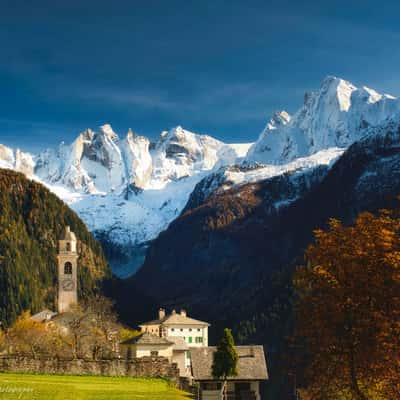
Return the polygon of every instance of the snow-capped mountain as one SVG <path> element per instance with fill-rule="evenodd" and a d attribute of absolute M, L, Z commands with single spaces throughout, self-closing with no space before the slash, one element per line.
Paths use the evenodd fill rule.
<path fill-rule="evenodd" d="M 23 173 L 28 176 L 32 176 L 34 172 L 34 167 L 35 163 L 31 154 L 22 152 L 18 148 L 16 151 L 1 144 L 0 145 L 0 168 L 12 169 Z"/>
<path fill-rule="evenodd" d="M 110 125 L 102 125 L 97 132 L 89 129 L 81 133 L 70 145 L 62 143 L 55 149 L 48 149 L 35 156 L 10 149 L 4 146 L 0 147 L 0 167 L 18 170 L 45 184 L 76 211 L 88 226 L 110 251 L 109 255 L 116 273 L 123 276 L 130 273 L 142 263 L 148 242 L 155 238 L 182 211 L 195 185 L 216 165 L 222 166 L 241 161 L 246 154 L 251 144 L 226 144 L 209 136 L 192 133 L 179 126 L 163 132 L 155 143 L 151 143 L 149 139 L 135 134 L 130 130 L 122 140 Z"/>
<path fill-rule="evenodd" d="M 306 93 L 303 106 L 292 117 L 284 111 L 274 115 L 265 128 L 256 142 L 250 149 L 247 155 L 248 162 L 257 162 L 267 164 L 283 164 L 300 157 L 305 157 L 321 150 L 333 147 L 345 148 L 362 137 L 367 127 L 377 125 L 400 110 L 400 103 L 398 99 L 389 95 L 383 95 L 365 86 L 358 88 L 349 82 L 335 77 L 327 77 L 322 83 L 320 88 L 317 92 Z"/>
<path fill-rule="evenodd" d="M 228 145 L 207 135 L 199 135 L 188 131 L 179 126 L 161 133 L 159 140 L 155 143 L 151 143 L 146 137 L 135 135 L 131 129 L 122 141 L 108 124 L 100 127 L 99 131 L 95 132 L 89 129 L 79 135 L 71 145 L 60 144 L 57 150 L 47 150 L 39 154 L 36 160 L 35 174 L 46 183 L 59 184 L 78 192 L 94 194 L 99 193 L 121 193 L 128 186 L 141 190 L 164 187 L 168 182 L 179 180 L 213 168 L 217 162 L 223 164 L 234 161 L 245 153 L 233 145 Z"/>
<path fill-rule="evenodd" d="M 227 144 L 207 135 L 200 135 L 186 130 L 179 126 L 163 132 L 155 143 L 130 131 L 122 138 L 107 123 L 95 131 L 88 129 L 78 135 L 71 144 L 62 143 L 55 149 L 48 149 L 35 156 L 0 145 L 0 167 L 15 169 L 42 182 L 73 208 L 102 242 L 116 273 L 122 276 L 128 275 L 143 263 L 148 243 L 154 239 L 175 219 L 185 210 L 198 206 L 210 196 L 235 187 L 268 179 L 286 174 L 300 175 L 317 169 L 321 166 L 328 171 L 347 147 L 367 134 L 380 131 L 373 128 L 383 124 L 390 118 L 395 119 L 400 109 L 400 101 L 389 95 L 382 95 L 367 87 L 357 88 L 348 82 L 338 78 L 328 77 L 323 81 L 319 90 L 305 95 L 304 105 L 292 116 L 283 111 L 275 113 L 255 143 Z M 316 172 L 315 177 L 323 177 Z"/>
<path fill-rule="evenodd" d="M 209 174 L 198 183 L 191 194 L 184 211 L 197 207 L 206 201 L 211 195 L 217 195 L 234 187 L 266 180 L 278 176 L 288 174 L 299 175 L 305 172 L 310 172 L 324 165 L 328 170 L 334 163 L 344 152 L 343 148 L 332 147 L 328 149 L 322 150 L 308 157 L 301 157 L 285 164 L 279 165 L 266 165 L 260 164 L 250 165 L 246 164 L 240 165 L 232 165 L 224 166 L 216 170 Z"/>

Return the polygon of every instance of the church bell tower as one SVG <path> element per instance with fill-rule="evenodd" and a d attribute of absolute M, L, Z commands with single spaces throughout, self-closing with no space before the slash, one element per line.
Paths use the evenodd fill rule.
<path fill-rule="evenodd" d="M 69 226 L 67 226 L 64 234 L 61 240 L 59 240 L 58 267 L 58 312 L 62 313 L 70 310 L 71 305 L 78 302 L 77 293 L 77 261 L 78 257 L 77 250 L 77 240 L 75 234 L 71 231 Z"/>

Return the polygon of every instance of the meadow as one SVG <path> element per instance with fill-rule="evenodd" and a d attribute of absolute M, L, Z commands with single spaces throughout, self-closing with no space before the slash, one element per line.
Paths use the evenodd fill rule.
<path fill-rule="evenodd" d="M 39 375 L 4 373 L 0 373 L 0 400 L 11 400 L 95 400 L 148 400 L 184 400 L 190 399 L 190 395 L 179 390 L 170 385 L 168 381 L 161 379 L 148 378 L 150 379 L 122 377 L 79 376 L 57 375 Z"/>

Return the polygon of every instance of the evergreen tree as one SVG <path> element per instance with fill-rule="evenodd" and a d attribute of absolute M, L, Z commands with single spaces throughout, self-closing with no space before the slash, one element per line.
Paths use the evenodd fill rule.
<path fill-rule="evenodd" d="M 223 392 L 225 397 L 227 378 L 233 376 L 237 376 L 238 374 L 237 363 L 238 365 L 238 355 L 235 348 L 234 339 L 231 330 L 225 327 L 224 331 L 223 336 L 220 341 L 214 354 L 213 362 L 212 367 L 212 374 L 214 378 L 221 379 L 224 381 L 224 385 Z"/>

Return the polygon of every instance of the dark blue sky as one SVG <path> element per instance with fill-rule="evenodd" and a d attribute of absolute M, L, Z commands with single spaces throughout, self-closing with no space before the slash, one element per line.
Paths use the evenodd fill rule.
<path fill-rule="evenodd" d="M 255 140 L 271 112 L 282 108 L 292 112 L 302 104 L 304 91 L 316 88 L 326 75 L 334 75 L 393 94 L 400 94 L 400 1 L 347 0 L 211 1 L 204 0 L 114 1 L 64 0 L 12 1 L 0 0 L 0 143 L 32 150 L 55 145 L 61 140 L 71 141 L 81 130 L 109 122 L 119 134 L 125 134 L 129 126 L 139 133 L 155 138 L 160 131 L 179 124 L 196 132 L 207 133 L 230 142 Z"/>

